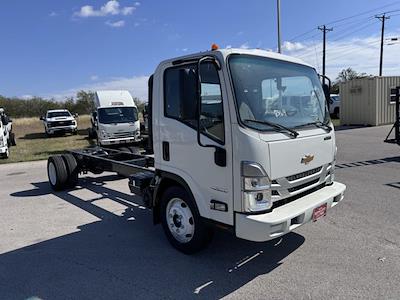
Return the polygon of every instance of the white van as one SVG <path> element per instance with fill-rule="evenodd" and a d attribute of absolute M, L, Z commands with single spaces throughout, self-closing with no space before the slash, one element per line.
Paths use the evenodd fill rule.
<path fill-rule="evenodd" d="M 140 136 L 140 124 L 138 116 L 138 109 L 129 91 L 119 90 L 110 90 L 106 91 L 97 91 L 95 94 L 95 104 L 96 110 L 92 114 L 92 132 L 95 132 L 99 145 L 102 146 L 129 144 L 137 141 Z"/>

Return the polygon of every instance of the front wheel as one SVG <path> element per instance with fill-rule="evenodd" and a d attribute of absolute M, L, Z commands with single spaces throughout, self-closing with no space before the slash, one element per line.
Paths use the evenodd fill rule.
<path fill-rule="evenodd" d="M 213 233 L 212 229 L 204 222 L 199 213 L 195 203 L 191 196 L 181 187 L 175 186 L 167 189 L 164 193 L 161 200 L 161 220 L 164 231 L 171 245 L 180 251 L 186 254 L 191 254 L 199 251 L 205 248 L 211 241 Z"/>

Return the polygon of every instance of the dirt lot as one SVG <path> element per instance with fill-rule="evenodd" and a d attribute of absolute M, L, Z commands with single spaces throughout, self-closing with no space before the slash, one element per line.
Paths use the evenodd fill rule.
<path fill-rule="evenodd" d="M 68 134 L 49 138 L 45 135 L 42 121 L 37 118 L 29 118 L 13 119 L 13 132 L 15 133 L 16 137 L 17 146 L 10 149 L 10 158 L 6 160 L 0 160 L 0 164 L 16 162 L 30 161 L 46 159 L 50 155 L 60 153 L 67 149 L 81 148 L 89 146 L 92 142 L 87 137 L 87 129 L 90 125 L 90 119 L 88 115 L 78 116 L 78 135 L 74 135 Z"/>

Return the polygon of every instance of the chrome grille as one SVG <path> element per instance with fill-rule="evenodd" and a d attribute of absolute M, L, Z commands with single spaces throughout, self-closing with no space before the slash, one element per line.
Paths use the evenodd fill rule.
<path fill-rule="evenodd" d="M 300 173 L 286 177 L 287 180 L 291 182 L 302 178 L 307 177 L 316 173 L 320 172 L 322 168 L 322 166 L 311 170 L 310 170 Z"/>
<path fill-rule="evenodd" d="M 296 174 L 288 176 L 275 179 L 271 181 L 271 187 L 272 199 L 274 203 L 282 200 L 292 198 L 296 195 L 306 193 L 309 191 L 311 191 L 318 186 L 324 185 L 326 181 L 331 175 L 332 164 L 328 163 L 319 167 Z"/>
<path fill-rule="evenodd" d="M 124 138 L 133 137 L 135 136 L 135 132 L 133 131 L 129 132 L 118 132 L 113 134 L 113 137 L 116 138 Z"/>

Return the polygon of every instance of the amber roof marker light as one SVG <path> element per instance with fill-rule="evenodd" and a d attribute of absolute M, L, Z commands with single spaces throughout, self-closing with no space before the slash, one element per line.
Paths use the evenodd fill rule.
<path fill-rule="evenodd" d="M 219 49 L 219 46 L 217 44 L 213 43 L 211 46 L 211 50 L 214 51 Z"/>

